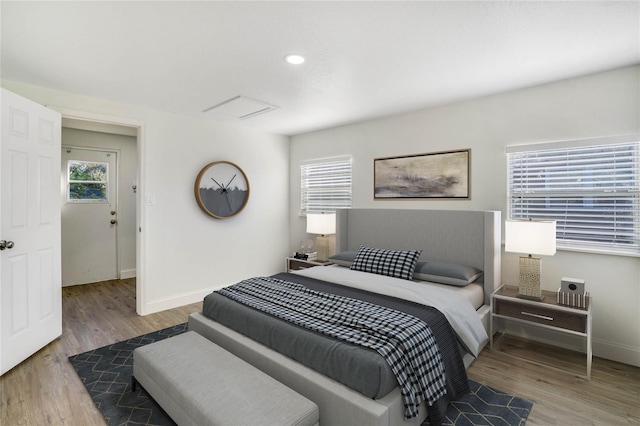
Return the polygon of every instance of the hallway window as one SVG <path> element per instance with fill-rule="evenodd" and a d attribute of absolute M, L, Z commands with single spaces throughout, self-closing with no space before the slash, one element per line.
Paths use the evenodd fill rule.
<path fill-rule="evenodd" d="M 89 162 L 73 160 L 68 162 L 68 183 L 67 202 L 107 202 L 108 168 L 108 163 Z"/>

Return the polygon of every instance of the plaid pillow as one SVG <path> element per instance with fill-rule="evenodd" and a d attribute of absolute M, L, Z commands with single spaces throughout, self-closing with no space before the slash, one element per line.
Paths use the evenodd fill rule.
<path fill-rule="evenodd" d="M 411 280 L 417 263 L 421 253 L 421 250 L 402 251 L 398 250 L 391 250 L 372 248 L 361 245 L 351 266 L 350 269 L 404 279 Z"/>

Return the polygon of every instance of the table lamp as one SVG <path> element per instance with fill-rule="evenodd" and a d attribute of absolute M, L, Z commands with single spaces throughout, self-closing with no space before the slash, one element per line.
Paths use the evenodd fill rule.
<path fill-rule="evenodd" d="M 518 297 L 534 300 L 543 300 L 540 284 L 541 270 L 541 259 L 532 255 L 554 255 L 556 251 L 556 220 L 532 220 L 505 220 L 505 252 L 511 252 L 527 254 L 527 256 L 521 256 L 519 264 L 519 290 Z"/>
<path fill-rule="evenodd" d="M 335 234 L 336 230 L 336 217 L 335 213 L 307 213 L 307 224 L 306 233 L 317 234 L 316 241 L 317 260 L 325 263 L 330 255 L 330 238 L 326 235 Z"/>

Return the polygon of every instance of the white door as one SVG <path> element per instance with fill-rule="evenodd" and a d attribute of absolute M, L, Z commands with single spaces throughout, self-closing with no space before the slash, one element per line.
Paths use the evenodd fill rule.
<path fill-rule="evenodd" d="M 60 172 L 61 118 L 60 114 L 1 88 L 0 190 L 0 342 L 0 376 L 62 334 L 61 307 L 60 192 Z"/>
<path fill-rule="evenodd" d="M 62 211 L 62 285 L 66 286 L 118 279 L 116 238 L 117 216 L 116 202 L 117 196 L 117 153 L 97 150 L 63 147 L 61 159 L 64 187 Z"/>

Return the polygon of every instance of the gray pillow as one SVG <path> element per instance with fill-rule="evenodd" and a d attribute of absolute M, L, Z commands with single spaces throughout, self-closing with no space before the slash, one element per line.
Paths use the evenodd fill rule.
<path fill-rule="evenodd" d="M 355 270 L 382 275 L 403 279 L 411 280 L 418 260 L 422 250 L 389 250 L 360 246 L 355 258 L 350 268 Z"/>
<path fill-rule="evenodd" d="M 329 257 L 329 261 L 340 266 L 350 267 L 356 257 L 357 251 L 344 251 L 346 252 L 341 252 Z"/>
<path fill-rule="evenodd" d="M 457 286 L 465 286 L 476 281 L 483 275 L 483 271 L 470 266 L 453 263 L 430 261 L 419 261 L 414 272 L 414 278 L 421 280 Z"/>

